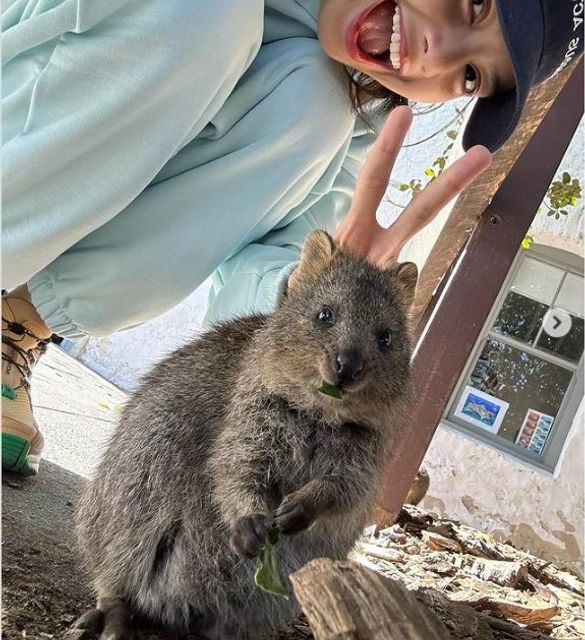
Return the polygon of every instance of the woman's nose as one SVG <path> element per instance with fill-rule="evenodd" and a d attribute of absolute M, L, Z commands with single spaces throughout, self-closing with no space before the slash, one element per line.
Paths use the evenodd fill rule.
<path fill-rule="evenodd" d="M 474 41 L 480 38 L 480 34 L 470 32 L 469 25 L 461 24 L 455 20 L 449 21 L 428 21 L 423 27 L 420 48 L 421 64 L 425 72 L 431 75 L 441 74 L 461 68 L 474 58 L 472 50 L 478 46 Z"/>
<path fill-rule="evenodd" d="M 445 24 L 427 25 L 423 33 L 421 45 L 421 64 L 425 71 L 430 75 L 447 72 L 468 63 L 470 59 L 470 49 L 469 34 L 464 29 Z"/>

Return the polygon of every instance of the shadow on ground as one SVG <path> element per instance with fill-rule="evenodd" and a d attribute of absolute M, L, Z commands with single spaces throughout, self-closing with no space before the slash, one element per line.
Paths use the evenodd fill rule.
<path fill-rule="evenodd" d="M 66 636 L 67 631 L 80 614 L 94 605 L 89 578 L 81 566 L 75 543 L 73 527 L 74 505 L 86 479 L 47 461 L 42 461 L 40 476 L 28 479 L 4 471 L 2 479 L 3 552 L 2 557 L 2 639 L 7 640 L 42 640 L 54 638 L 61 640 L 78 640 L 78 635 Z M 200 640 L 194 636 L 187 636 L 147 629 L 143 629 L 134 636 L 134 640 Z M 307 627 L 301 623 L 272 640 L 306 640 L 311 637 Z"/>
<path fill-rule="evenodd" d="M 81 613 L 94 604 L 88 576 L 81 567 L 75 544 L 73 529 L 74 504 L 86 480 L 54 464 L 44 461 L 38 478 L 24 478 L 4 471 L 2 482 L 3 549 L 2 564 L 3 617 L 2 636 L 5 640 L 42 640 L 52 638 L 63 638 L 71 624 Z M 162 634 L 151 631 L 143 631 L 136 635 L 136 640 L 179 640 L 176 634 Z"/>

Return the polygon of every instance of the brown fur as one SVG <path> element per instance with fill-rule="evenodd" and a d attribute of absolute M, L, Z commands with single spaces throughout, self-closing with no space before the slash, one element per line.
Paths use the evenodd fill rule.
<path fill-rule="evenodd" d="M 382 271 L 337 249 L 326 232 L 313 232 L 307 241 L 299 267 L 273 315 L 245 318 L 219 326 L 165 359 L 146 377 L 125 408 L 120 425 L 82 499 L 77 515 L 79 542 L 107 621 L 108 608 L 125 603 L 129 610 L 169 625 L 194 629 L 210 638 L 249 640 L 290 621 L 298 612 L 296 603 L 265 594 L 254 586 L 255 561 L 247 559 L 258 553 L 274 520 L 285 532 L 277 547 L 279 566 L 284 577 L 315 557 L 345 558 L 369 518 L 384 458 L 403 428 L 410 387 L 407 309 L 415 284 L 412 267 L 397 267 Z M 355 381 L 350 381 L 341 401 L 315 391 L 324 378 L 335 382 L 336 353 L 358 353 L 363 367 Z M 324 304 L 335 313 L 335 323 L 325 325 L 318 318 Z M 382 349 L 379 337 L 391 329 L 392 341 Z M 121 638 L 129 632 L 125 625 L 108 638 Z"/>

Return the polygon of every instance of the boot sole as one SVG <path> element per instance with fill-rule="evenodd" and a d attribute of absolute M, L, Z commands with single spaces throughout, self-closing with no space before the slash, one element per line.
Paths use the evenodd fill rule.
<path fill-rule="evenodd" d="M 40 456 L 30 454 L 30 442 L 24 438 L 10 433 L 2 433 L 2 465 L 3 469 L 27 476 L 38 474 L 40 460 Z"/>

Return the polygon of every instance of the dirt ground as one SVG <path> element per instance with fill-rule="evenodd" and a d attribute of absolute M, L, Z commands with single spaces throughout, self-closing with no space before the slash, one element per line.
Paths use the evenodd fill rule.
<path fill-rule="evenodd" d="M 43 462 L 41 474 L 32 480 L 4 472 L 2 480 L 2 538 L 3 542 L 2 561 L 2 639 L 7 640 L 42 640 L 46 639 L 79 640 L 77 635 L 67 636 L 67 631 L 79 615 L 94 604 L 87 574 L 81 568 L 74 544 L 73 527 L 74 504 L 85 479 L 48 462 Z M 195 636 L 186 636 L 144 628 L 136 635 L 135 640 L 198 640 Z M 306 625 L 300 623 L 281 635 L 277 640 L 306 640 L 311 637 Z"/>
<path fill-rule="evenodd" d="M 41 476 L 32 480 L 4 473 L 2 482 L 3 496 L 3 551 L 2 558 L 3 614 L 2 637 L 9 640 L 61 638 L 75 619 L 93 603 L 88 577 L 81 568 L 75 552 L 72 531 L 73 506 L 84 479 L 49 463 L 44 463 Z M 158 635 L 144 634 L 143 638 L 155 639 Z"/>

